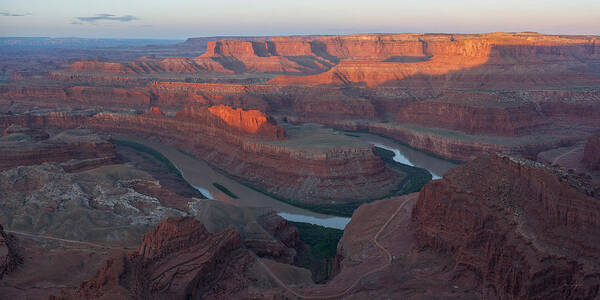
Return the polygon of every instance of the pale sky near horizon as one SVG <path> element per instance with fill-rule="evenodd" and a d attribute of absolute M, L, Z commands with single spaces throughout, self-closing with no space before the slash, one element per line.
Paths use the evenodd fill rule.
<path fill-rule="evenodd" d="M 117 38 L 162 38 L 181 39 L 192 37 L 222 35 L 278 35 L 301 34 L 342 34 L 376 32 L 429 32 L 474 33 L 502 31 L 535 31 L 543 33 L 582 34 L 600 35 L 600 0 L 520 0 L 491 1 L 487 0 L 410 0 L 398 1 L 376 0 L 363 1 L 351 0 L 301 0 L 295 1 L 277 0 L 210 0 L 206 1 L 182 0 L 156 1 L 138 0 L 0 0 L 0 36 L 39 36 L 62 37 Z"/>

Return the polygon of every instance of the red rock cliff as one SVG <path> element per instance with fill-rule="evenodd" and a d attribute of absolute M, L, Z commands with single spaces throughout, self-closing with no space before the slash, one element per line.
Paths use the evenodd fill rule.
<path fill-rule="evenodd" d="M 18 265 L 23 263 L 23 257 L 18 253 L 17 242 L 16 238 L 12 234 L 6 233 L 0 224 L 0 281 L 3 277 L 3 276 L 15 270 L 18 266 Z"/>
<path fill-rule="evenodd" d="M 247 111 L 240 108 L 234 109 L 228 106 L 220 105 L 208 107 L 210 113 L 218 117 L 230 126 L 242 131 L 249 133 L 256 133 L 260 131 L 268 131 L 268 127 L 274 127 L 276 126 L 273 120 L 268 118 L 263 112 L 256 110 L 249 110 Z M 283 128 L 279 127 L 273 129 L 278 136 L 284 136 Z"/>
<path fill-rule="evenodd" d="M 444 128 L 456 130 L 472 134 L 486 134 L 491 135 L 514 136 L 523 135 L 531 132 L 532 129 L 548 123 L 542 115 L 536 111 L 535 105 L 529 104 L 520 106 L 504 107 L 492 104 L 486 107 L 485 102 L 478 105 L 467 105 L 458 103 L 446 102 L 424 101 L 412 103 L 402 108 L 401 108 L 398 114 L 398 122 L 416 124 L 431 127 Z"/>
<path fill-rule="evenodd" d="M 417 223 L 417 237 L 422 247 L 430 247 L 450 254 L 454 257 L 456 278 L 468 281 L 469 285 L 476 286 L 485 299 L 596 299 L 600 288 L 600 270 L 596 262 L 600 254 L 600 238 L 597 233 L 600 228 L 600 201 L 587 195 L 580 180 L 533 162 L 493 154 L 478 158 L 447 173 L 443 179 L 434 181 L 423 187 L 413 213 L 413 218 Z"/>
<path fill-rule="evenodd" d="M 88 130 L 70 130 L 60 133 L 49 138 L 47 134 L 40 140 L 36 139 L 39 133 L 33 132 L 22 133 L 26 128 L 17 133 L 12 133 L 14 126 L 6 130 L 7 135 L 0 140 L 0 171 L 22 166 L 35 165 L 47 162 L 55 162 L 62 163 L 74 160 L 89 160 L 86 164 L 86 168 L 106 164 L 111 164 L 117 161 L 117 155 L 115 145 L 103 137 L 94 134 Z M 77 165 L 72 165 L 74 171 Z M 71 170 L 68 165 L 64 167 Z"/>
<path fill-rule="evenodd" d="M 581 64 L 579 60 L 596 61 L 600 58 L 600 51 L 597 40 L 584 37 L 577 38 L 531 34 L 512 34 L 498 33 L 481 35 L 421 35 L 417 34 L 395 35 L 355 35 L 336 37 L 323 37 L 312 42 L 321 46 L 324 56 L 332 56 L 342 60 L 329 71 L 319 74 L 301 77 L 277 77 L 270 81 L 274 84 L 287 85 L 335 85 L 362 84 L 370 86 L 384 85 L 419 86 L 425 87 L 430 85 L 432 81 L 441 85 L 468 88 L 520 86 L 531 82 L 533 77 L 536 83 L 556 86 L 557 82 L 562 83 L 585 80 L 598 83 L 598 78 L 586 76 L 568 68 L 576 65 L 584 69 L 586 64 Z"/>
<path fill-rule="evenodd" d="M 200 222 L 190 217 L 184 218 L 170 218 L 165 220 L 155 229 L 145 234 L 137 251 L 109 259 L 93 278 L 82 283 L 79 290 L 64 298 L 84 298 L 88 299 L 103 298 L 170 299 L 223 298 L 231 297 L 244 288 L 246 283 L 243 274 L 251 260 L 247 251 L 241 249 L 239 234 L 230 229 L 214 234 L 208 233 Z"/>

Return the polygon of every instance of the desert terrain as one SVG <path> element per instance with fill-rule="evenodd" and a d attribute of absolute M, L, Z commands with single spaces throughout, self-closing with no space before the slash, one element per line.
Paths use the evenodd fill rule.
<path fill-rule="evenodd" d="M 152 40 L 102 44 L 73 40 L 0 39 L 0 299 L 546 299 L 600 299 L 600 37 L 589 35 L 547 35 L 529 32 L 477 34 L 380 34 L 202 37 L 178 41 Z"/>

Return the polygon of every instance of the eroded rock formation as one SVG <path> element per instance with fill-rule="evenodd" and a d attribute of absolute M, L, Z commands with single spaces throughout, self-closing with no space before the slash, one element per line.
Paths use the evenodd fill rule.
<path fill-rule="evenodd" d="M 18 250 L 16 237 L 9 233 L 6 233 L 0 224 L 0 280 L 7 274 L 15 270 L 19 265 L 23 263 L 23 258 Z"/>
<path fill-rule="evenodd" d="M 4 130 L 4 137 L 0 138 L 0 171 L 11 169 L 20 166 L 36 165 L 46 162 L 64 163 L 63 167 L 69 171 L 77 171 L 117 162 L 117 157 L 114 144 L 106 139 L 87 130 L 70 130 L 62 132 L 51 137 L 43 131 L 31 129 L 19 126 L 12 125 Z"/>
<path fill-rule="evenodd" d="M 533 34 L 510 34 L 499 33 L 480 35 L 355 35 L 339 37 L 326 37 L 319 41 L 327 54 L 338 58 L 342 61 L 327 72 L 302 78 L 286 77 L 278 77 L 270 82 L 278 84 L 318 85 L 323 84 L 364 84 L 371 86 L 394 83 L 426 86 L 437 80 L 451 81 L 456 87 L 495 86 L 504 84 L 521 85 L 520 80 L 525 79 L 529 72 L 535 72 L 536 79 L 546 83 L 554 81 L 558 75 L 555 71 L 544 67 L 546 65 L 562 66 L 567 72 L 566 64 L 577 62 L 578 58 L 596 60 L 600 58 L 597 41 L 585 38 L 577 39 L 570 39 L 554 36 L 544 36 Z M 534 63 L 542 68 L 529 68 L 525 71 L 515 72 L 508 79 L 505 75 L 506 69 L 522 63 Z M 571 81 L 563 76 L 560 81 Z"/>
<path fill-rule="evenodd" d="M 199 221 L 189 218 L 170 218 L 163 221 L 160 225 L 143 236 L 142 243 L 136 251 L 109 259 L 93 278 L 83 283 L 76 293 L 64 298 L 84 298 L 88 299 L 103 298 L 120 298 L 151 299 L 168 298 L 175 299 L 216 298 L 231 297 L 247 286 L 243 274 L 253 259 L 248 252 L 242 249 L 239 234 L 232 230 L 227 230 L 214 234 L 209 233 Z"/>
<path fill-rule="evenodd" d="M 600 200 L 589 196 L 585 183 L 570 175 L 530 161 L 494 154 L 478 158 L 449 172 L 443 179 L 431 182 L 422 189 L 412 217 L 417 223 L 417 237 L 421 247 L 428 247 L 450 254 L 455 262 L 454 266 L 455 278 L 467 285 L 472 285 L 487 299 L 596 299 L 600 288 L 600 271 L 596 263 L 600 253 L 600 241 L 597 234 L 599 228 Z"/>
<path fill-rule="evenodd" d="M 429 127 L 445 128 L 464 132 L 470 134 L 483 134 L 509 136 L 524 135 L 530 132 L 536 128 L 549 122 L 535 110 L 535 105 L 531 104 L 521 106 L 507 107 L 500 107 L 493 105 L 485 107 L 485 105 L 473 106 L 449 102 L 442 102 L 425 101 L 412 103 L 399 110 L 398 121 L 402 123 L 416 124 Z"/>

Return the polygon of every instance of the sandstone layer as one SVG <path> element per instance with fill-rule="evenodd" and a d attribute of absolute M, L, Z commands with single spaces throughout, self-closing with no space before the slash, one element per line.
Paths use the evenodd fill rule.
<path fill-rule="evenodd" d="M 6 233 L 0 224 L 0 280 L 7 274 L 13 271 L 23 262 L 23 258 L 19 251 L 17 244 L 17 240 L 15 236 L 9 233 Z"/>
<path fill-rule="evenodd" d="M 481 157 L 451 171 L 440 180 L 431 182 L 423 188 L 412 215 L 418 227 L 416 233 L 420 245 L 450 254 L 454 260 L 455 278 L 475 288 L 485 299 L 596 299 L 600 285 L 600 271 L 595 263 L 600 252 L 600 241 L 596 233 L 599 227 L 600 202 L 587 188 L 588 184 L 573 176 L 530 161 L 493 154 Z"/>
<path fill-rule="evenodd" d="M 192 218 L 168 218 L 156 228 L 143 236 L 142 243 L 136 251 L 109 259 L 93 278 L 83 283 L 75 295 L 64 297 L 75 299 L 79 298 L 94 299 L 98 298 L 127 299 L 153 299 L 170 298 L 175 299 L 232 297 L 247 285 L 242 275 L 253 259 L 248 252 L 241 249 L 240 238 L 236 232 L 227 230 L 214 234 L 209 233 L 200 222 Z"/>
<path fill-rule="evenodd" d="M 0 170 L 2 171 L 14 168 L 20 166 L 37 165 L 46 162 L 51 162 L 64 163 L 63 167 L 69 171 L 75 171 L 93 168 L 93 167 L 115 163 L 117 160 L 116 150 L 114 145 L 106 139 L 87 130 L 71 130 L 62 132 L 51 137 L 47 133 L 22 127 L 17 130 L 16 126 L 11 126 L 5 130 L 5 136 L 0 139 Z"/>
<path fill-rule="evenodd" d="M 557 79 L 564 82 L 574 78 L 557 78 L 556 70 L 546 67 L 550 65 L 562 67 L 565 72 L 569 63 L 576 63 L 579 59 L 596 61 L 600 58 L 597 40 L 585 37 L 575 38 L 529 34 L 511 34 L 497 33 L 480 35 L 354 35 L 335 38 L 324 38 L 325 50 L 327 54 L 336 57 L 342 61 L 327 72 L 303 78 L 284 77 L 276 78 L 271 82 L 279 84 L 305 84 L 309 85 L 330 84 L 364 84 L 371 86 L 394 83 L 405 84 L 430 85 L 432 81 L 450 81 L 458 87 L 490 87 L 505 84 L 520 85 L 522 80 L 534 73 L 538 83 L 547 84 Z M 516 68 L 517 64 L 534 65 L 523 70 Z M 587 80 L 598 80 L 590 76 Z M 504 75 L 511 73 L 509 79 Z M 580 75 L 577 79 L 586 78 Z M 582 69 L 586 66 L 578 64 Z"/>

